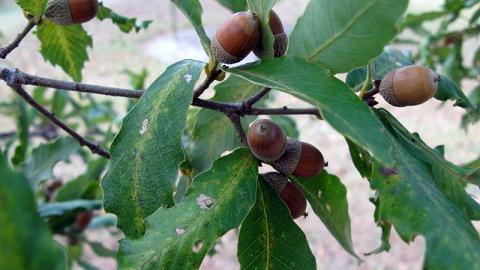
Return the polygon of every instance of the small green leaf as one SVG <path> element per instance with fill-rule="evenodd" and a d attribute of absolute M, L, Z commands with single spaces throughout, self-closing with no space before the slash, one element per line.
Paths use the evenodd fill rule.
<path fill-rule="evenodd" d="M 66 137 L 64 138 L 60 138 L 50 143 L 42 144 L 32 150 L 30 158 L 24 163 L 20 169 L 31 183 L 33 187 L 36 187 L 41 181 L 53 178 L 52 170 L 55 164 L 60 161 L 65 161 L 81 147 L 76 140 L 70 137 Z"/>
<path fill-rule="evenodd" d="M 5 156 L 0 156 L 0 203 L 1 207 L 0 216 L 0 237 L 1 241 L 0 264 L 0 269 L 12 269 L 39 270 L 48 269 L 57 270 L 66 269 L 65 255 L 61 248 L 54 240 L 47 226 L 37 213 L 34 195 L 28 182 L 25 178 L 8 167 Z"/>
<path fill-rule="evenodd" d="M 137 33 L 142 30 L 146 30 L 153 21 L 149 20 L 144 21 L 140 22 L 137 22 L 137 18 L 130 18 L 119 14 L 115 12 L 111 9 L 105 6 L 102 2 L 97 13 L 97 18 L 102 21 L 107 19 L 111 20 L 113 24 L 117 25 L 120 30 L 125 33 L 130 33 L 133 29 Z"/>
<path fill-rule="evenodd" d="M 179 165 L 185 158 L 181 143 L 181 136 L 186 124 L 187 112 L 193 97 L 193 89 L 205 64 L 190 60 L 185 60 L 171 66 L 149 87 L 136 105 L 123 120 L 121 129 L 115 138 L 110 149 L 112 159 L 110 167 L 102 182 L 104 194 L 104 202 L 106 211 L 118 215 L 118 225 L 128 237 L 140 237 L 144 231 L 143 219 L 151 214 L 161 206 L 173 206 L 173 199 L 174 183 L 177 177 Z"/>
<path fill-rule="evenodd" d="M 273 44 L 274 40 L 269 23 L 270 15 L 270 11 L 273 7 L 279 0 L 247 0 L 250 9 L 253 13 L 257 15 L 260 20 L 262 25 L 262 29 L 267 29 L 270 31 L 262 31 L 262 43 L 266 49 L 265 56 L 269 58 L 272 58 L 274 54 Z"/>
<path fill-rule="evenodd" d="M 224 114 L 206 109 L 202 109 L 197 113 L 196 122 L 192 134 L 191 156 L 194 171 L 194 175 L 208 169 L 213 161 L 223 153 L 241 145 L 238 139 L 234 128 L 231 122 Z M 223 102 L 238 102 L 247 98 L 259 91 L 261 87 L 237 76 L 230 76 L 228 79 L 215 87 L 216 93 L 212 100 Z"/>
<path fill-rule="evenodd" d="M 258 176 L 257 167 L 258 162 L 250 153 L 249 149 L 238 149 L 231 154 L 221 158 L 214 162 L 212 168 L 196 177 L 186 198 L 179 204 L 171 208 L 161 208 L 146 219 L 147 230 L 144 236 L 135 240 L 126 239 L 121 241 L 120 245 L 119 262 L 120 269 L 197 269 L 218 238 L 230 230 L 239 227 L 255 203 L 256 185 Z"/>
<path fill-rule="evenodd" d="M 73 201 L 57 202 L 43 204 L 38 211 L 40 216 L 44 218 L 48 217 L 57 216 L 61 216 L 69 212 L 76 210 L 99 210 L 102 206 L 102 201 L 84 200 L 71 200 Z"/>
<path fill-rule="evenodd" d="M 369 150 L 374 156 L 387 164 L 394 164 L 394 159 L 391 153 L 391 146 L 386 136 L 381 124 L 366 104 L 355 95 L 348 86 L 336 78 L 323 68 L 299 58 L 287 57 L 264 60 L 261 64 L 255 63 L 237 68 L 226 70 L 265 86 L 286 92 L 314 105 L 319 108 L 324 119 L 346 137 Z M 295 69 L 294 73 L 290 72 Z"/>
<path fill-rule="evenodd" d="M 76 81 L 81 81 L 82 77 L 81 72 L 84 66 L 84 64 L 88 59 L 87 48 L 92 46 L 93 42 L 91 36 L 85 31 L 81 25 L 60 26 L 46 20 L 42 24 L 37 27 L 36 34 L 41 43 L 40 51 L 46 61 L 50 61 L 54 66 L 59 65 L 70 77 Z"/>
<path fill-rule="evenodd" d="M 248 7 L 247 4 L 247 0 L 217 0 L 221 5 L 227 8 L 233 12 L 235 12 L 246 11 Z"/>
<path fill-rule="evenodd" d="M 263 179 L 259 179 L 257 190 L 257 197 L 255 207 L 251 210 L 243 223 L 239 234 L 237 255 L 242 269 L 300 269 L 304 270 L 313 269 L 317 269 L 316 265 L 315 258 L 311 251 L 304 233 L 292 219 L 285 204 Z"/>
<path fill-rule="evenodd" d="M 330 232 L 337 240 L 344 249 L 359 261 L 362 261 L 356 254 L 353 248 L 351 232 L 350 218 L 348 212 L 347 190 L 338 177 L 329 174 L 324 170 L 319 176 L 308 179 L 293 178 L 294 182 L 301 187 L 315 213 L 322 221 Z"/>
<path fill-rule="evenodd" d="M 48 0 L 16 0 L 16 2 L 22 9 L 26 11 L 32 15 L 37 16 L 42 15 L 44 11 L 46 8 Z"/>
<path fill-rule="evenodd" d="M 436 99 L 443 101 L 451 100 L 455 101 L 454 106 L 458 106 L 467 109 L 474 109 L 475 107 L 469 100 L 455 82 L 444 76 L 441 76 L 441 79 L 439 83 L 437 92 L 435 96 Z"/>
<path fill-rule="evenodd" d="M 27 158 L 28 150 L 30 139 L 29 128 L 31 120 L 30 118 L 29 111 L 24 101 L 20 98 L 16 98 L 16 103 L 18 108 L 16 117 L 17 119 L 17 135 L 19 143 L 15 150 L 15 153 L 12 159 L 12 163 L 15 165 L 21 164 Z"/>
<path fill-rule="evenodd" d="M 210 40 L 205 31 L 202 24 L 202 12 L 203 12 L 201 4 L 199 0 L 171 0 L 184 14 L 189 20 L 192 24 L 200 39 L 202 45 L 206 53 L 209 56 L 210 60 L 213 56 L 211 48 L 211 44 Z"/>
<path fill-rule="evenodd" d="M 435 20 L 444 16 L 448 14 L 450 12 L 446 11 L 428 11 L 430 12 L 426 12 L 418 14 L 408 14 L 401 22 L 399 26 L 400 29 L 411 28 L 415 28 L 421 26 L 424 22 Z"/>
<path fill-rule="evenodd" d="M 339 0 L 335 1 L 327 0 L 311 0 L 304 13 L 298 21 L 290 36 L 290 46 L 288 51 L 289 55 L 301 57 L 313 63 L 318 63 L 336 73 L 346 72 L 356 67 L 365 65 L 374 57 L 381 53 L 384 46 L 396 35 L 397 31 L 395 24 L 405 11 L 408 4 L 408 0 Z"/>

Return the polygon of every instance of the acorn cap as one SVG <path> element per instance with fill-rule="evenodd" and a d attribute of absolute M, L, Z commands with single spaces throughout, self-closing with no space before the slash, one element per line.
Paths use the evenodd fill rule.
<path fill-rule="evenodd" d="M 282 190 L 283 191 L 288 182 L 288 177 L 280 173 L 276 172 L 270 172 L 261 175 L 264 180 L 279 194 Z"/>
<path fill-rule="evenodd" d="M 46 17 L 53 22 L 60 25 L 67 25 L 86 22 L 90 20 L 96 16 L 98 9 L 98 0 L 50 0 L 47 5 L 45 13 L 45 17 Z"/>
<path fill-rule="evenodd" d="M 288 139 L 285 145 L 285 150 L 282 156 L 275 161 L 272 165 L 276 170 L 286 175 L 292 175 L 295 171 L 299 162 L 301 157 L 302 147 L 302 143 L 297 140 Z"/>
<path fill-rule="evenodd" d="M 226 64 L 232 64 L 240 62 L 240 61 L 244 59 L 241 57 L 237 57 L 230 54 L 225 50 L 223 48 L 216 38 L 216 36 L 214 36 L 212 40 L 212 50 L 215 57 L 219 62 Z"/>
<path fill-rule="evenodd" d="M 271 10 L 270 14 L 269 23 L 270 28 L 274 38 L 274 57 L 277 58 L 283 56 L 286 52 L 288 45 L 288 36 L 285 32 L 281 19 L 275 11 Z M 260 41 L 253 51 L 256 56 L 261 59 L 265 57 L 265 49 L 262 40 Z"/>
<path fill-rule="evenodd" d="M 44 15 L 51 21 L 57 24 L 61 25 L 65 25 L 74 24 L 73 19 L 71 15 L 69 4 L 69 0 L 50 0 L 47 5 L 46 10 Z"/>

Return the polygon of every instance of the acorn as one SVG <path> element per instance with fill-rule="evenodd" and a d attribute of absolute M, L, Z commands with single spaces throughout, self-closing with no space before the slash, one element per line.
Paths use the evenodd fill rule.
<path fill-rule="evenodd" d="M 324 157 L 320 151 L 312 145 L 307 143 L 289 139 L 286 143 L 284 153 L 281 157 L 272 163 L 272 166 L 278 171 L 286 175 L 292 175 L 300 177 L 313 177 L 319 175 L 325 166 Z"/>
<path fill-rule="evenodd" d="M 48 19 L 57 24 L 61 25 L 80 24 L 88 21 L 92 19 L 96 16 L 98 9 L 99 4 L 97 0 L 50 0 L 47 5 L 45 15 Z"/>
<path fill-rule="evenodd" d="M 79 214 L 76 218 L 74 226 L 75 230 L 80 231 L 82 231 L 86 229 L 90 223 L 93 217 L 93 212 L 91 211 L 87 211 Z"/>
<path fill-rule="evenodd" d="M 389 72 L 383 79 L 380 85 L 379 91 L 383 98 L 390 104 L 394 106 L 400 107 L 418 105 L 425 102 L 434 96 L 438 88 L 438 84 L 440 77 L 431 70 L 422 66 L 415 65 L 411 66 L 406 66 Z"/>
<path fill-rule="evenodd" d="M 253 123 L 249 129 L 247 135 L 247 141 L 250 148 L 252 152 L 256 157 L 262 161 L 267 162 L 272 162 L 276 160 L 282 156 L 285 150 L 287 139 L 285 134 L 281 127 L 274 122 L 270 120 L 266 119 L 261 119 Z"/>
<path fill-rule="evenodd" d="M 262 34 L 261 25 L 256 15 L 249 12 L 239 12 L 234 14 L 221 25 L 217 30 L 212 42 L 212 50 L 215 57 L 220 63 L 231 64 L 239 62 L 242 60 L 252 51 L 262 38 Z"/>
<path fill-rule="evenodd" d="M 278 58 L 282 56 L 286 53 L 288 45 L 288 36 L 285 32 L 282 21 L 278 15 L 275 11 L 271 10 L 269 20 L 269 25 L 274 38 L 274 57 Z M 260 41 L 253 51 L 256 56 L 261 59 L 265 57 L 266 50 L 265 49 L 262 40 Z"/>
<path fill-rule="evenodd" d="M 276 172 L 272 172 L 261 175 L 265 179 L 280 196 L 287 206 L 291 215 L 294 220 L 300 217 L 305 215 L 307 203 L 304 193 L 294 184 L 289 181 L 288 180 L 287 176 Z"/>

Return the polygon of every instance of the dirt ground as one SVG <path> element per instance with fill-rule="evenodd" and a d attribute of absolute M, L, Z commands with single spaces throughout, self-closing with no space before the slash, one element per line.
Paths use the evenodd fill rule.
<path fill-rule="evenodd" d="M 105 4 L 112 7 L 121 14 L 155 20 L 147 32 L 127 35 L 120 33 L 111 23 L 95 21 L 84 25 L 94 36 L 94 47 L 90 52 L 91 61 L 87 63 L 84 73 L 84 82 L 123 87 L 129 87 L 127 78 L 122 72 L 126 69 L 138 71 L 146 67 L 150 72 L 149 81 L 153 81 L 164 69 L 167 65 L 184 58 L 206 59 L 198 42 L 186 19 L 166 0 L 149 1 L 145 0 L 129 1 L 105 0 Z M 368 200 L 371 193 L 367 181 L 361 178 L 354 168 L 350 160 L 347 146 L 342 137 L 325 123 L 309 117 L 296 117 L 301 133 L 301 139 L 310 142 L 321 149 L 330 165 L 328 169 L 331 173 L 338 175 L 347 187 L 354 247 L 358 254 L 366 253 L 376 248 L 380 243 L 380 231 L 375 225 L 373 218 L 374 207 Z M 480 124 L 472 126 L 467 133 L 459 128 L 462 113 L 461 109 L 452 107 L 450 102 L 444 105 L 436 101 L 431 101 L 421 106 L 400 109 L 391 107 L 383 102 L 379 105 L 387 108 L 411 131 L 419 132 L 430 146 L 445 145 L 447 158 L 456 163 L 462 163 L 477 157 L 480 152 Z M 318 218 L 312 214 L 306 219 L 298 221 L 299 226 L 304 230 L 321 269 L 421 269 L 425 241 L 420 237 L 410 244 L 404 244 L 394 232 L 391 238 L 392 250 L 388 253 L 364 257 L 365 262 L 360 265 L 342 249 Z M 34 35 L 29 35 L 22 47 L 10 55 L 7 65 L 20 68 L 26 72 L 63 79 L 69 79 L 61 70 L 43 62 L 42 58 L 38 51 L 39 46 Z M 236 257 L 236 232 L 230 232 L 223 238 L 215 256 L 206 259 L 201 268 L 207 270 L 239 269 Z M 24 23 L 17 8 L 10 4 L 0 5 L 0 31 L 5 37 L 0 39 L 0 45 L 14 37 Z M 276 8 L 284 21 L 287 30 L 291 29 L 306 5 L 307 0 L 286 0 L 280 2 Z M 211 34 L 215 27 L 230 13 L 212 0 L 204 0 L 204 19 L 207 31 Z M 417 12 L 432 9 L 443 1 L 428 1 L 416 0 L 411 3 L 410 10 Z M 300 106 L 302 103 L 288 96 L 281 94 L 274 103 L 278 105 Z M 56 168 L 55 172 L 75 175 L 81 173 L 77 166 L 63 164 L 61 168 Z M 103 269 L 115 269 L 114 260 L 95 259 L 94 264 Z M 105 233 L 97 233 L 89 236 L 115 247 L 115 241 Z M 10 130 L 15 127 L 0 115 L 0 132 Z M 475 82 L 466 82 L 464 88 L 468 93 L 473 87 Z M 10 90 L 0 83 L 0 90 L 5 96 Z M 472 57 L 468 54 L 472 50 L 466 50 L 467 62 Z M 478 40 L 473 46 L 480 44 Z"/>

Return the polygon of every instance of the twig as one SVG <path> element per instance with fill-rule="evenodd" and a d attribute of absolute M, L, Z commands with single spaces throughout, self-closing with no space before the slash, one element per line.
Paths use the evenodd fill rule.
<path fill-rule="evenodd" d="M 44 129 L 30 132 L 28 136 L 37 137 L 43 138 L 47 140 L 50 140 L 58 136 L 56 129 L 46 128 Z M 0 133 L 0 140 L 4 140 L 14 136 L 18 133 L 15 131 L 10 131 L 8 132 L 4 132 Z"/>
<path fill-rule="evenodd" d="M 9 82 L 6 80 L 14 80 L 17 84 L 28 85 L 41 86 L 54 89 L 71 91 L 114 96 L 133 98 L 140 98 L 144 91 L 126 89 L 88 84 L 64 81 L 52 79 L 31 75 L 16 69 L 12 69 L 0 66 L 0 79 Z"/>
<path fill-rule="evenodd" d="M 278 108 L 252 108 L 247 112 L 244 114 L 248 115 L 313 115 L 320 119 L 321 119 L 321 116 L 319 110 L 315 108 L 300 108 L 296 109 L 290 108 L 286 107 Z"/>
<path fill-rule="evenodd" d="M 270 89 L 272 88 L 264 87 L 262 90 L 250 98 L 245 101 L 244 103 L 247 108 L 251 108 L 253 105 L 259 101 L 272 90 Z"/>
<path fill-rule="evenodd" d="M 194 99 L 197 98 L 199 98 L 209 87 L 218 76 L 223 72 L 221 69 L 217 67 L 211 74 L 207 76 L 206 80 L 194 91 Z"/>
<path fill-rule="evenodd" d="M 0 59 L 6 59 L 9 53 L 10 53 L 19 46 L 20 43 L 35 26 L 36 24 L 30 20 L 24 29 L 10 44 L 3 48 L 0 48 Z"/>
<path fill-rule="evenodd" d="M 23 88 L 21 84 L 12 83 L 8 85 L 28 103 L 34 108 L 50 120 L 60 128 L 67 132 L 67 133 L 73 137 L 79 142 L 81 146 L 85 146 L 89 148 L 94 154 L 98 154 L 108 159 L 110 158 L 108 151 L 104 150 L 100 145 L 85 138 L 70 128 L 64 123 L 60 120 L 54 116 L 54 114 L 35 101 Z"/>
<path fill-rule="evenodd" d="M 241 143 L 246 146 L 248 145 L 246 135 L 244 131 L 241 123 L 241 119 L 239 115 L 235 113 L 234 113 L 226 115 L 228 116 L 228 117 L 231 121 L 239 137 Z"/>

